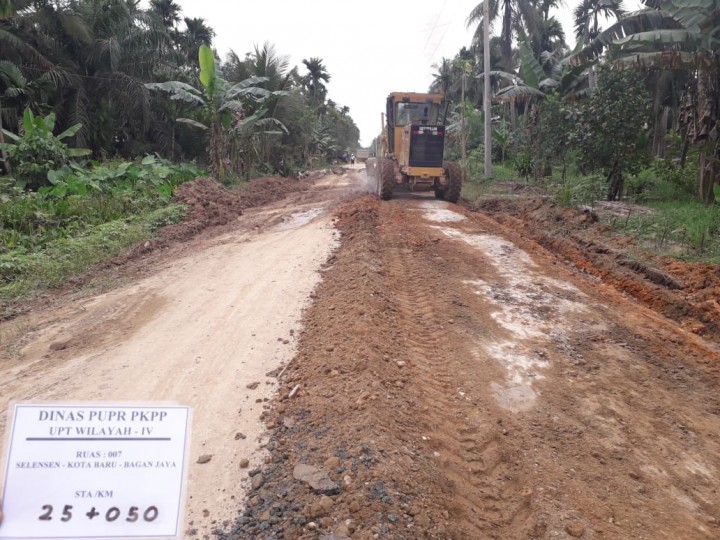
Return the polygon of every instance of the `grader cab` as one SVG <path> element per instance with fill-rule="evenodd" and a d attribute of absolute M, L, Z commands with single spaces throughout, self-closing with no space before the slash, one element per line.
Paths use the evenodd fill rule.
<path fill-rule="evenodd" d="M 462 186 L 462 178 L 461 169 L 457 164 L 443 161 L 447 108 L 448 104 L 442 94 L 432 94 L 393 92 L 388 97 L 383 123 L 382 144 L 382 155 L 368 168 L 375 173 L 378 196 L 385 200 L 391 199 L 396 188 L 403 187 L 411 191 L 426 191 L 433 190 L 436 198 L 456 203 L 459 198 Z"/>

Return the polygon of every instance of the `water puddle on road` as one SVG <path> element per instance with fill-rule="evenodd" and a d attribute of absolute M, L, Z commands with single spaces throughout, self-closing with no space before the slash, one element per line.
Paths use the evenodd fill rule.
<path fill-rule="evenodd" d="M 278 231 L 284 231 L 298 228 L 309 223 L 324 212 L 324 208 L 314 208 L 309 210 L 294 213 L 284 218 L 282 223 L 278 224 L 273 230 Z"/>
<path fill-rule="evenodd" d="M 483 296 L 493 307 L 490 316 L 503 328 L 510 332 L 514 340 L 494 342 L 483 346 L 484 351 L 506 369 L 506 379 L 501 383 L 492 383 L 491 388 L 499 404 L 510 411 L 517 412 L 531 408 L 537 396 L 532 382 L 542 378 L 542 370 L 550 365 L 542 350 L 544 341 L 549 346 L 553 341 L 553 335 L 566 324 L 568 317 L 587 312 L 582 300 L 585 295 L 574 286 L 539 273 L 538 268 L 529 255 L 511 243 L 499 237 L 482 234 L 468 234 L 455 229 L 436 226 L 446 236 L 460 240 L 482 251 L 495 269 L 498 278 L 492 282 L 478 278 L 464 281 L 479 295 Z"/>
<path fill-rule="evenodd" d="M 447 203 L 440 201 L 434 202 L 425 202 L 421 203 L 420 207 L 423 211 L 425 218 L 430 221 L 443 223 L 446 222 L 459 222 L 468 219 L 464 216 L 447 208 Z"/>

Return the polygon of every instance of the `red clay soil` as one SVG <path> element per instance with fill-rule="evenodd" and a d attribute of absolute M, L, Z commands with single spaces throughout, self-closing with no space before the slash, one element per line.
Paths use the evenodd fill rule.
<path fill-rule="evenodd" d="M 698 263 L 684 262 L 665 256 L 659 256 L 637 246 L 632 238 L 608 238 L 608 226 L 596 222 L 591 214 L 575 209 L 553 205 L 542 199 L 517 199 L 484 199 L 467 206 L 471 209 L 490 216 L 504 227 L 514 240 L 532 239 L 571 263 L 577 268 L 630 295 L 650 308 L 682 324 L 686 328 L 720 344 L 720 266 Z"/>
<path fill-rule="evenodd" d="M 516 538 L 720 538 L 718 473 L 720 469 L 720 355 L 687 332 L 564 262 L 526 235 L 522 220 L 507 215 L 502 226 L 486 215 L 452 207 L 465 220 L 433 225 L 423 218 L 427 203 L 398 199 L 387 202 L 368 196 L 346 204 L 336 215 L 343 243 L 329 263 L 305 317 L 297 355 L 279 376 L 279 399 L 263 413 L 271 434 L 265 466 L 250 472 L 251 491 L 247 507 L 235 522 L 218 524 L 217 538 L 309 539 Z M 324 486 L 313 486 L 293 475 L 302 464 L 328 476 Z M 524 324 L 511 333 L 497 323 L 505 316 L 530 321 L 548 333 L 525 330 Z M 534 396 L 529 402 L 511 392 L 516 376 L 529 377 Z M 531 273 L 502 265 L 506 256 L 523 261 L 523 252 L 532 257 Z M 477 240 L 501 247 L 497 256 L 489 256 L 472 244 Z M 538 370 L 510 365 L 521 351 Z M 496 348 L 511 352 L 493 357 Z"/>

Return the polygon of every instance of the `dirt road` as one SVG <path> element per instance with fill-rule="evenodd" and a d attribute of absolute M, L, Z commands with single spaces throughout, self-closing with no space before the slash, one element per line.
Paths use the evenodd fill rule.
<path fill-rule="evenodd" d="M 720 537 L 720 356 L 716 346 L 596 279 L 585 275 L 536 243 L 521 228 L 418 194 L 401 195 L 388 203 L 361 194 L 364 172 L 324 178 L 315 188 L 245 214 L 221 235 L 186 246 L 181 258 L 164 258 L 145 278 L 123 288 L 4 324 L 0 387 L 4 404 L 10 399 L 174 400 L 194 406 L 193 455 L 213 454 L 209 464 L 191 464 L 186 536 L 233 538 L 711 538 Z M 325 484 L 312 490 L 296 466 L 308 465 L 327 475 Z M 249 457 L 253 488 L 238 462 Z"/>
<path fill-rule="evenodd" d="M 1 325 L 3 352 L 0 367 L 0 389 L 2 413 L 0 432 L 4 427 L 9 400 L 66 401 L 164 401 L 191 405 L 194 413 L 187 510 L 188 529 L 206 533 L 220 520 L 233 517 L 244 490 L 239 463 L 246 458 L 255 466 L 263 460 L 258 450 L 266 435 L 260 418 L 276 382 L 265 374 L 278 371 L 293 357 L 302 311 L 319 279 L 318 271 L 338 242 L 329 214 L 337 199 L 358 188 L 345 177 L 333 177 L 333 187 L 319 183 L 315 193 L 297 193 L 281 202 L 248 211 L 223 234 L 184 248 L 185 256 L 162 260 L 148 276 L 111 292 L 73 302 L 57 310 L 34 314 Z M 199 455 L 213 455 L 207 464 L 195 464 Z"/>

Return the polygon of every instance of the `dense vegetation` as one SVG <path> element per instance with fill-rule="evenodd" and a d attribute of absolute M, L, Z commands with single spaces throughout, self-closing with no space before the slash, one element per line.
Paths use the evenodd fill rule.
<path fill-rule="evenodd" d="M 183 208 L 169 204 L 175 186 L 206 171 L 228 184 L 275 172 L 284 175 L 343 158 L 357 146 L 359 133 L 348 110 L 329 99 L 327 87 L 330 75 L 320 56 L 305 59 L 295 67 L 268 42 L 242 55 L 231 52 L 222 60 L 212 48 L 214 32 L 203 19 L 185 17 L 174 0 L 151 0 L 144 8 L 137 0 L 0 0 L 0 298 L 12 298 L 43 283 L 51 284 L 150 235 L 158 225 L 182 219 Z M 520 179 L 538 185 L 564 204 L 589 204 L 601 197 L 655 206 L 652 216 L 631 216 L 616 225 L 652 238 L 656 245 L 681 244 L 683 256 L 719 258 L 720 211 L 715 203 L 720 169 L 720 97 L 719 8 L 714 0 L 644 0 L 645 10 L 627 14 L 621 0 L 581 0 L 575 9 L 575 50 L 568 47 L 564 28 L 550 13 L 559 0 L 507 0 L 490 2 L 490 16 L 499 34 L 490 40 L 490 65 L 483 66 L 482 3 L 467 16 L 468 25 L 477 28 L 473 42 L 436 66 L 431 90 L 444 92 L 454 103 L 446 157 L 461 160 L 467 178 L 483 182 L 482 73 L 492 73 L 494 178 Z"/>
<path fill-rule="evenodd" d="M 683 255 L 720 260 L 720 209 L 715 201 L 720 192 L 720 51 L 719 30 L 720 6 L 712 0 L 643 0 L 644 9 L 628 14 L 621 0 L 582 0 L 574 9 L 576 48 L 570 51 L 564 30 L 549 10 L 560 6 L 558 0 L 505 0 L 490 3 L 490 18 L 499 33 L 490 40 L 491 65 L 483 66 L 482 2 L 468 15 L 468 25 L 477 29 L 473 43 L 436 65 L 431 91 L 443 91 L 456 104 L 450 122 L 447 158 L 461 161 L 468 179 L 482 182 L 484 150 L 482 89 L 484 69 L 490 69 L 493 101 L 493 158 L 495 178 L 511 178 L 533 183 L 556 195 L 557 201 L 568 204 L 590 204 L 599 198 L 637 202 L 655 207 L 649 218 L 621 220 L 618 226 L 655 239 L 658 246 L 680 243 Z"/>
<path fill-rule="evenodd" d="M 267 42 L 242 56 L 232 52 L 222 61 L 211 48 L 214 32 L 203 19 L 183 17 L 179 4 L 171 0 L 151 0 L 145 9 L 137 0 L 0 0 L 0 299 L 14 298 L 40 285 L 52 285 L 102 259 L 152 235 L 157 226 L 182 219 L 183 208 L 169 205 L 175 186 L 206 171 L 227 184 L 267 174 L 289 174 L 344 158 L 358 146 L 359 131 L 346 108 L 328 98 L 327 84 L 331 77 L 319 56 L 303 60 L 302 68 L 294 67 Z"/>
<path fill-rule="evenodd" d="M 229 114 L 222 122 L 229 138 L 242 141 L 229 169 L 247 177 L 261 173 L 306 168 L 315 162 L 330 159 L 356 147 L 359 133 L 346 107 L 340 107 L 327 98 L 326 84 L 331 78 L 320 58 L 305 59 L 302 70 L 289 65 L 287 58 L 277 54 L 272 44 L 257 46 L 243 57 L 231 52 L 223 63 L 216 59 L 218 79 L 224 80 L 229 88 L 244 81 L 260 89 L 252 95 L 228 95 L 223 103 L 205 102 L 197 110 L 192 103 L 148 88 L 147 83 L 179 82 L 197 90 L 197 96 L 207 98 L 209 89 L 200 84 L 198 56 L 202 45 L 211 45 L 214 33 L 202 19 L 183 18 L 180 7 L 171 0 L 152 0 L 146 10 L 133 0 L 0 0 L 0 104 L 3 127 L 17 134 L 21 128 L 23 112 L 28 107 L 36 115 L 56 114 L 58 133 L 78 123 L 82 126 L 73 136 L 71 145 L 89 149 L 95 158 L 133 158 L 154 153 L 171 160 L 206 160 L 209 150 L 204 139 L 197 137 L 196 126 L 178 120 L 186 117 L 207 125 L 218 107 L 226 106 Z M 246 121 L 252 116 L 276 119 L 274 130 Z M 272 99 L 261 99 L 260 92 L 272 94 Z M 215 94 L 210 101 L 223 98 Z"/>

